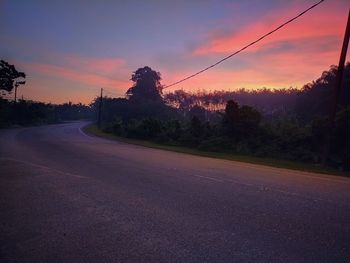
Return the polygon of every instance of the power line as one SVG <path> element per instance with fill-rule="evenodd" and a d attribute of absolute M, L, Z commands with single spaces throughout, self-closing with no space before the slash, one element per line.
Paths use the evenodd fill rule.
<path fill-rule="evenodd" d="M 243 47 L 237 51 L 227 56 L 213 64 L 193 74 L 173 83 L 164 87 L 164 89 L 178 84 L 196 76 L 218 65 L 232 57 L 243 51 L 249 47 L 257 43 L 285 26 L 290 23 L 297 19 L 312 9 L 324 2 L 326 0 L 321 0 L 305 10 L 296 16 L 290 19 L 271 31 L 265 34 L 256 40 Z"/>

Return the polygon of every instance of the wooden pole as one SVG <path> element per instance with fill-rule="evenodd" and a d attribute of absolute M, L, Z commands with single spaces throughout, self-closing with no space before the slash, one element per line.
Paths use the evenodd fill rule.
<path fill-rule="evenodd" d="M 100 100 L 99 104 L 98 117 L 98 127 L 100 130 L 101 126 L 101 117 L 102 105 L 103 93 L 103 89 L 101 88 Z"/>
<path fill-rule="evenodd" d="M 335 126 L 335 120 L 339 102 L 339 98 L 341 90 L 341 86 L 343 77 L 344 68 L 346 57 L 349 42 L 350 32 L 350 9 L 349 7 L 348 17 L 342 48 L 339 61 L 336 77 L 335 83 L 332 103 L 330 111 L 330 116 L 329 129 L 326 136 L 325 141 L 323 154 L 322 159 L 322 164 L 324 167 L 327 163 L 329 152 L 330 150 L 331 138 L 334 132 Z"/>
<path fill-rule="evenodd" d="M 17 100 L 17 90 L 18 86 L 19 85 L 15 84 L 15 96 L 14 101 L 16 104 Z"/>

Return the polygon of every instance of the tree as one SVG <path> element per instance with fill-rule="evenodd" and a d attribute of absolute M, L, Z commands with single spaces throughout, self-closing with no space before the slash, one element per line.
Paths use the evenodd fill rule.
<path fill-rule="evenodd" d="M 146 66 L 138 69 L 132 74 L 131 80 L 135 83 L 126 93 L 127 97 L 132 101 L 145 101 L 162 102 L 163 100 L 161 95 L 162 93 L 162 87 L 160 83 L 161 78 L 160 73 L 153 70 L 150 67 Z"/>
<path fill-rule="evenodd" d="M 231 124 L 232 124 L 237 121 L 238 121 L 239 111 L 239 107 L 238 103 L 232 100 L 228 100 L 225 109 L 225 121 L 226 121 Z"/>
<path fill-rule="evenodd" d="M 203 127 L 202 123 L 198 117 L 197 116 L 193 116 L 190 122 L 190 126 L 189 129 L 190 133 L 195 139 L 199 139 L 203 134 Z"/>
<path fill-rule="evenodd" d="M 250 133 L 254 133 L 258 129 L 261 119 L 262 118 L 260 113 L 254 108 L 246 105 L 244 105 L 240 107 L 240 127 L 243 133 L 247 132 Z"/>
<path fill-rule="evenodd" d="M 224 134 L 228 135 L 229 136 L 235 136 L 237 123 L 239 120 L 239 107 L 238 103 L 232 100 L 227 101 L 223 117 L 223 123 Z"/>
<path fill-rule="evenodd" d="M 24 80 L 17 80 L 17 79 L 26 77 L 25 73 L 17 71 L 14 65 L 10 65 L 10 64 L 3 60 L 0 60 L 0 90 L 11 92 L 16 86 L 16 88 L 20 85 L 26 84 Z"/>
<path fill-rule="evenodd" d="M 316 117 L 327 116 L 329 115 L 331 105 L 332 101 L 337 70 L 337 66 L 331 66 L 329 70 L 323 72 L 321 76 L 316 80 L 310 83 L 305 85 L 299 93 L 296 106 L 296 111 L 302 120 L 309 121 Z M 340 107 L 345 107 L 349 106 L 350 102 L 350 88 L 349 90 L 350 82 L 350 63 L 348 62 L 345 66 L 343 76 L 343 80 L 340 93 L 339 101 Z"/>
<path fill-rule="evenodd" d="M 240 106 L 234 100 L 228 100 L 225 109 L 225 113 L 223 117 L 223 123 L 224 133 L 231 137 L 235 137 L 238 139 L 246 138 L 256 133 L 258 129 L 261 119 L 261 114 L 257 110 L 252 107 L 246 105 Z"/>

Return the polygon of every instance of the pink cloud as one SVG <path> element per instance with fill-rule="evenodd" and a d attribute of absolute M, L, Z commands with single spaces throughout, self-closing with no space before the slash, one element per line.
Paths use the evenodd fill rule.
<path fill-rule="evenodd" d="M 320 63 L 320 53 L 310 54 L 306 57 L 304 53 L 297 53 L 292 50 L 289 52 L 264 54 L 263 58 L 256 58 L 250 55 L 249 58 L 244 59 L 249 62 L 249 66 L 234 69 L 226 68 L 221 66 L 210 70 L 176 86 L 170 88 L 169 90 L 173 90 L 181 88 L 188 90 L 196 90 L 200 89 L 213 90 L 233 90 L 241 88 L 254 89 L 258 89 L 263 87 L 272 88 L 287 88 L 291 86 L 300 88 L 305 84 L 319 77 L 323 71 L 328 70 L 329 66 L 334 63 L 339 55 L 337 50 L 330 50 L 322 52 L 322 63 Z M 183 70 L 174 72 L 163 71 L 163 77 L 167 82 L 163 84 L 169 84 L 193 73 L 195 73 Z"/>
<path fill-rule="evenodd" d="M 289 41 L 299 41 L 307 38 L 311 42 L 315 39 L 326 37 L 332 38 L 335 37 L 341 37 L 344 31 L 346 16 L 347 12 L 341 12 L 345 15 L 340 14 L 339 11 L 327 6 L 321 6 L 317 9 L 312 11 L 293 23 L 288 25 L 272 35 L 267 37 L 259 43 L 243 52 L 255 52 L 267 45 L 272 46 L 277 43 Z M 200 45 L 193 50 L 193 55 L 227 54 L 238 50 L 242 47 L 278 26 L 283 22 L 300 12 L 300 8 L 293 7 L 286 12 L 278 12 L 268 13 L 265 17 L 256 20 L 237 31 L 226 36 L 221 36 L 215 32 L 210 32 L 208 41 L 204 44 Z M 227 25 L 228 29 L 231 26 Z"/>
<path fill-rule="evenodd" d="M 80 87 L 84 90 L 87 89 L 83 92 L 78 88 L 73 89 L 68 86 L 65 86 L 62 82 L 54 82 L 50 79 L 46 78 L 29 78 L 26 85 L 18 91 L 19 96 L 23 95 L 25 99 L 28 99 L 36 101 L 42 101 L 56 103 L 65 103 L 69 101 L 76 103 L 83 103 L 87 105 L 98 95 L 98 90 L 90 89 L 90 90 L 85 87 Z"/>
<path fill-rule="evenodd" d="M 189 90 L 204 89 L 218 89 L 257 88 L 265 87 L 272 88 L 287 88 L 291 86 L 300 88 L 305 84 L 319 77 L 322 72 L 338 62 L 342 39 L 345 29 L 348 7 L 342 9 L 341 5 L 324 4 L 309 13 L 294 23 L 287 26 L 261 42 L 244 51 L 239 57 L 239 62 L 244 62 L 241 67 L 239 64 L 228 69 L 229 61 L 209 71 L 170 89 L 175 89 L 183 87 Z M 270 12 L 263 18 L 257 19 L 239 30 L 225 36 L 217 32 L 209 32 L 207 41 L 194 49 L 187 59 L 195 59 L 199 57 L 218 57 L 227 55 L 235 51 L 269 31 L 301 11 L 299 3 L 294 5 L 286 12 Z M 179 72 L 174 73 L 163 72 L 164 79 L 168 82 L 176 81 L 195 72 Z M 226 24 L 225 28 L 229 28 L 231 24 Z"/>
<path fill-rule="evenodd" d="M 116 71 L 120 69 L 125 65 L 125 61 L 123 59 L 119 58 L 98 58 L 84 57 L 76 55 L 69 55 L 64 57 L 64 61 L 70 66 L 88 72 L 94 72 L 97 74 L 104 74 L 102 75 L 116 73 Z"/>
<path fill-rule="evenodd" d="M 129 79 L 131 72 L 126 66 L 125 60 L 118 58 L 95 58 L 72 55 L 67 56 L 63 55 L 60 56 L 51 52 L 45 56 L 51 60 L 56 61 L 53 63 L 42 62 L 38 63 L 21 61 L 14 61 L 16 66 L 27 74 L 26 85 L 19 92 L 19 96 L 23 95 L 27 99 L 59 103 L 70 101 L 88 104 L 99 94 L 101 88 L 105 89 L 104 95 L 116 97 L 118 96 L 123 97 L 126 91 L 132 84 Z"/>
<path fill-rule="evenodd" d="M 120 80 L 106 77 L 91 73 L 84 72 L 83 70 L 77 70 L 55 65 L 48 64 L 32 63 L 20 63 L 24 68 L 28 68 L 28 70 L 37 72 L 41 74 L 46 76 L 62 78 L 64 79 L 73 81 L 91 86 L 95 86 L 97 88 L 105 88 L 111 90 L 115 90 L 116 88 L 120 91 L 125 92 L 126 88 L 130 86 L 130 82 L 126 79 L 127 80 Z"/>

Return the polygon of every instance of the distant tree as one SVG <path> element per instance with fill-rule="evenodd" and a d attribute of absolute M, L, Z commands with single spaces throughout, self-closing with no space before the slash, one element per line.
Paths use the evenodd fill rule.
<path fill-rule="evenodd" d="M 238 121 L 239 113 L 239 107 L 238 103 L 232 100 L 228 100 L 225 109 L 225 121 L 228 123 L 232 124 L 237 121 Z"/>
<path fill-rule="evenodd" d="M 309 121 L 316 117 L 328 116 L 333 98 L 334 92 L 334 87 L 336 76 L 337 70 L 337 66 L 331 66 L 329 70 L 323 72 L 321 76 L 316 80 L 310 83 L 305 85 L 299 93 L 297 100 L 296 110 L 299 116 L 303 119 Z M 340 107 L 346 107 L 350 105 L 350 64 L 349 62 L 345 65 L 342 85 L 339 98 Z"/>
<path fill-rule="evenodd" d="M 191 94 L 184 92 L 186 91 L 180 90 L 175 90 L 174 92 L 168 93 L 164 96 L 167 103 L 169 105 L 178 109 L 182 111 L 188 111 L 189 107 L 190 106 L 194 103 L 193 102 L 188 100 L 192 100 L 191 95 Z"/>
<path fill-rule="evenodd" d="M 181 143 L 188 146 L 197 147 L 205 135 L 204 126 L 203 124 L 198 117 L 194 116 L 187 123 L 184 127 L 184 131 L 180 137 L 179 140 Z"/>
<path fill-rule="evenodd" d="M 190 133 L 193 137 L 198 139 L 198 138 L 202 136 L 203 132 L 203 125 L 199 118 L 197 116 L 193 116 L 190 122 Z"/>
<path fill-rule="evenodd" d="M 196 105 L 192 107 L 189 111 L 189 116 L 191 117 L 195 116 L 201 120 L 202 121 L 206 121 L 207 117 L 206 119 L 207 112 L 203 107 Z"/>
<path fill-rule="evenodd" d="M 162 129 L 162 123 L 160 120 L 152 118 L 147 118 L 143 120 L 142 121 L 139 127 L 140 133 L 142 138 L 146 139 L 149 138 L 154 138 L 156 137 L 161 133 Z"/>
<path fill-rule="evenodd" d="M 226 105 L 225 110 L 223 117 L 223 124 L 224 132 L 227 136 L 239 138 L 248 137 L 253 134 L 255 134 L 259 126 L 261 119 L 261 115 L 257 110 L 252 107 L 246 105 L 240 106 L 234 100 L 229 100 Z"/>
<path fill-rule="evenodd" d="M 244 105 L 240 107 L 240 117 L 239 119 L 242 132 L 247 132 L 247 131 L 251 133 L 255 132 L 258 128 L 259 125 L 262 118 L 261 114 L 255 108 L 245 105 Z"/>
<path fill-rule="evenodd" d="M 25 81 L 23 80 L 26 76 L 24 72 L 20 72 L 16 70 L 15 66 L 10 64 L 3 60 L 0 60 L 0 90 L 10 92 L 17 86 L 25 84 Z M 22 81 L 17 79 L 22 78 Z"/>
<path fill-rule="evenodd" d="M 160 73 L 153 70 L 150 67 L 146 66 L 138 69 L 132 74 L 131 80 L 135 83 L 126 93 L 127 97 L 132 101 L 145 101 L 162 102 L 162 87 L 160 83 L 161 78 Z"/>
<path fill-rule="evenodd" d="M 239 107 L 238 103 L 232 100 L 227 101 L 223 117 L 223 121 L 222 123 L 224 135 L 225 134 L 229 136 L 235 136 L 236 132 L 236 127 L 239 120 Z"/>
<path fill-rule="evenodd" d="M 225 109 L 225 106 L 228 100 L 234 100 L 241 105 L 248 105 L 253 107 L 264 113 L 265 116 L 270 116 L 270 117 L 289 114 L 294 111 L 295 105 L 300 89 L 295 88 L 291 88 L 285 89 L 270 89 L 264 88 L 253 90 L 240 89 L 232 91 L 217 90 L 215 91 L 204 91 L 188 92 L 181 90 L 177 90 L 164 94 L 164 99 L 168 105 L 178 108 L 184 115 L 194 107 L 197 106 L 201 107 L 208 111 L 220 111 Z"/>
<path fill-rule="evenodd" d="M 182 133 L 182 129 L 181 124 L 178 120 L 171 120 L 164 123 L 164 128 L 163 137 L 165 137 L 166 141 L 173 140 L 171 141 L 175 141 L 178 140 Z M 164 141 L 164 138 L 163 139 Z"/>

